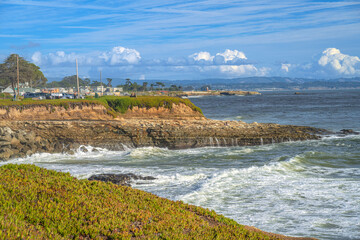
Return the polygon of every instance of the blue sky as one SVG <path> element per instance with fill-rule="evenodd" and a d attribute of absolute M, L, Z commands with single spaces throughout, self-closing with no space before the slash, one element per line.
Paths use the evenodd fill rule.
<path fill-rule="evenodd" d="M 255 76 L 277 76 L 323 78 L 350 77 L 360 76 L 360 1 L 314 1 L 302 0 L 280 1 L 266 1 L 262 0 L 244 1 L 227 0 L 219 1 L 211 0 L 197 1 L 175 0 L 161 1 L 157 0 L 107 1 L 64 0 L 58 1 L 0 0 L 0 58 L 5 59 L 10 53 L 17 53 L 40 66 L 47 77 L 61 78 L 75 73 L 75 59 L 79 60 L 79 74 L 83 77 L 98 78 L 101 69 L 104 77 L 140 79 L 182 79 L 229 78 Z"/>

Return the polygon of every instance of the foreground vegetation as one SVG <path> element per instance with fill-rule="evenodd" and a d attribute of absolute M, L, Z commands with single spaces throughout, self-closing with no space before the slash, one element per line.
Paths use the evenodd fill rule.
<path fill-rule="evenodd" d="M 75 106 L 80 104 L 99 104 L 104 106 L 108 109 L 108 113 L 115 117 L 119 114 L 124 114 L 128 109 L 132 109 L 133 107 L 146 108 L 157 108 L 162 107 L 170 109 L 172 108 L 173 104 L 179 105 L 181 103 L 186 105 L 195 111 L 202 113 L 201 109 L 195 106 L 190 100 L 186 99 L 182 99 L 177 97 L 159 96 L 139 96 L 135 98 L 125 96 L 121 97 L 109 96 L 103 96 L 105 97 L 95 98 L 91 97 L 86 99 L 64 99 L 44 100 L 40 100 L 24 99 L 20 101 L 13 101 L 10 99 L 6 99 L 0 100 L 0 107 L 5 108 L 11 106 L 19 107 L 40 106 L 45 106 L 49 107 L 54 106 L 61 106 L 67 109 Z"/>
<path fill-rule="evenodd" d="M 69 174 L 48 170 L 32 165 L 19 165 L 10 164 L 0 167 L 0 239 L 273 239 L 261 233 L 249 231 L 234 221 L 217 214 L 213 211 L 185 204 L 180 201 L 176 202 L 155 196 L 155 195 L 127 187 L 102 182 L 76 179 Z"/>

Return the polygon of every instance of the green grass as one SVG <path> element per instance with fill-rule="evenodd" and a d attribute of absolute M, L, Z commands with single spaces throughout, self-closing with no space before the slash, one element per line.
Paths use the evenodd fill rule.
<path fill-rule="evenodd" d="M 131 109 L 136 106 L 142 108 L 154 108 L 164 107 L 170 109 L 172 108 L 173 104 L 179 105 L 181 103 L 186 105 L 192 109 L 202 114 L 201 109 L 194 105 L 191 101 L 187 99 L 183 99 L 175 97 L 159 96 L 140 96 L 135 98 L 125 97 L 106 96 L 106 97 L 95 98 L 79 99 L 64 99 L 44 100 L 40 100 L 24 99 L 20 101 L 13 101 L 9 99 L 0 100 L 0 107 L 3 108 L 13 107 L 24 108 L 36 106 L 60 106 L 66 109 L 73 107 L 77 105 L 85 105 L 98 104 L 102 105 L 107 109 L 109 114 L 113 115 L 115 117 L 119 114 L 124 114 L 129 109 Z"/>
<path fill-rule="evenodd" d="M 173 104 L 179 105 L 181 103 L 200 113 L 202 113 L 201 109 L 197 107 L 188 99 L 184 99 L 175 97 L 161 96 L 140 96 L 135 98 L 127 97 L 105 97 L 105 101 L 107 102 L 109 106 L 118 112 L 122 113 L 126 113 L 127 110 L 132 108 L 136 106 L 142 108 L 157 108 L 162 107 L 166 108 L 171 109 Z"/>
<path fill-rule="evenodd" d="M 256 233 L 245 229 L 234 221 L 217 214 L 213 211 L 190 205 L 161 198 L 149 193 L 131 188 L 103 182 L 76 179 L 68 173 L 62 173 L 37 167 L 33 165 L 19 165 L 10 164 L 0 167 L 0 239 L 273 239 L 260 233 Z"/>

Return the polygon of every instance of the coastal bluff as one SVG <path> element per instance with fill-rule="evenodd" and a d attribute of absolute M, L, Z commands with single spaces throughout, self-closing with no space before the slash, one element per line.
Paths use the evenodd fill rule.
<path fill-rule="evenodd" d="M 124 98 L 111 99 L 104 104 L 93 101 L 62 101 L 57 104 L 51 104 L 39 101 L 21 105 L 8 105 L 0 107 L 0 160 L 6 160 L 42 152 L 55 153 L 61 152 L 72 153 L 82 145 L 89 145 L 96 148 L 105 148 L 111 150 L 123 150 L 127 148 L 150 147 L 158 147 L 172 149 L 207 147 L 247 146 L 278 143 L 292 141 L 319 139 L 324 130 L 308 127 L 286 125 L 255 123 L 250 124 L 240 121 L 229 121 L 211 120 L 204 117 L 200 109 L 195 106 L 187 99 L 169 98 L 156 98 L 157 103 L 148 101 L 153 98 L 136 99 Z"/>
<path fill-rule="evenodd" d="M 313 139 L 319 139 L 324 130 L 308 127 L 275 124 L 247 123 L 240 121 L 220 121 L 205 118 L 200 109 L 193 105 L 188 99 L 182 100 L 176 98 L 138 99 L 120 98 L 115 99 L 60 101 L 32 101 L 0 105 L 0 161 L 6 161 L 12 158 L 23 157 L 42 152 L 74 154 L 76 150 L 84 152 L 90 151 L 84 145 L 94 146 L 91 151 L 99 151 L 99 147 L 111 150 L 123 150 L 127 148 L 148 147 L 160 147 L 174 149 L 205 147 L 247 146 Z M 254 227 L 241 225 L 212 211 L 178 201 L 174 202 L 130 187 L 100 182 L 104 177 L 88 180 L 79 180 L 66 173 L 61 173 L 29 165 L 6 164 L 0 168 L 0 175 L 4 183 L 0 187 L 0 194 L 3 194 L 2 217 L 6 221 L 0 222 L 3 236 L 10 239 L 14 236 L 35 239 L 70 239 L 74 238 L 89 239 L 176 239 L 180 236 L 187 239 L 311 239 L 314 238 L 291 237 L 262 231 Z M 124 177 L 124 185 L 129 185 L 128 179 L 142 176 L 128 175 Z M 114 180 L 114 176 L 107 177 Z"/>

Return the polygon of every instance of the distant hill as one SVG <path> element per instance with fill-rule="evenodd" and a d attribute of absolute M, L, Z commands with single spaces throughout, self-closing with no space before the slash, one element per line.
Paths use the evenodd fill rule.
<path fill-rule="evenodd" d="M 243 78 L 234 78 L 230 79 L 218 78 L 195 80 L 161 80 L 157 79 L 151 80 L 132 80 L 140 85 L 144 82 L 148 82 L 148 86 L 157 82 L 163 82 L 167 88 L 172 85 L 179 85 L 190 88 L 199 89 L 203 86 L 209 85 L 211 89 L 228 90 L 289 90 L 322 89 L 345 89 L 360 88 L 360 77 L 348 78 L 320 79 L 300 78 L 278 77 L 247 77 Z M 125 79 L 113 78 L 113 85 L 125 84 Z M 49 77 L 49 82 L 54 81 L 59 81 L 59 79 Z"/>

